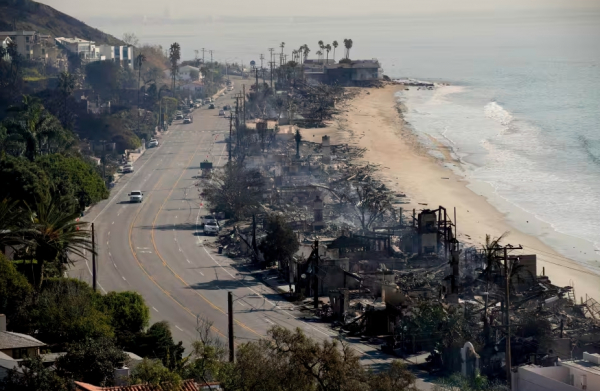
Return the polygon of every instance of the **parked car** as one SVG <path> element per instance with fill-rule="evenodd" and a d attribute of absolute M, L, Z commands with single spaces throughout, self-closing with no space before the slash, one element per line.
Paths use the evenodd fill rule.
<path fill-rule="evenodd" d="M 210 234 L 218 235 L 220 228 L 218 223 L 215 219 L 214 221 L 207 221 L 204 225 L 204 234 L 207 235 L 212 235 Z"/>
<path fill-rule="evenodd" d="M 230 105 L 225 105 L 223 108 L 223 110 L 230 110 L 231 109 Z"/>
<path fill-rule="evenodd" d="M 225 114 L 224 110 L 220 110 L 219 112 L 219 116 L 224 116 Z"/>
<path fill-rule="evenodd" d="M 184 124 L 189 124 L 193 122 L 193 118 L 190 116 L 186 116 L 183 121 Z"/>
<path fill-rule="evenodd" d="M 157 147 L 159 144 L 158 140 L 154 139 L 151 139 L 147 144 L 147 148 L 150 148 Z"/>
<path fill-rule="evenodd" d="M 139 190 L 134 190 L 129 194 L 130 200 L 130 202 L 142 202 L 143 200 L 143 193 Z"/>
<path fill-rule="evenodd" d="M 215 105 L 211 103 L 208 108 L 209 109 L 215 109 Z"/>
<path fill-rule="evenodd" d="M 218 220 L 212 215 L 206 215 L 202 217 L 202 223 L 205 224 L 209 222 L 214 222 Z"/>
<path fill-rule="evenodd" d="M 175 119 L 178 120 L 183 119 L 183 114 L 179 113 L 180 114 L 176 114 Z"/>
<path fill-rule="evenodd" d="M 134 168 L 132 164 L 130 163 L 129 163 L 125 165 L 124 164 L 122 172 L 125 173 L 130 173 L 134 172 Z"/>

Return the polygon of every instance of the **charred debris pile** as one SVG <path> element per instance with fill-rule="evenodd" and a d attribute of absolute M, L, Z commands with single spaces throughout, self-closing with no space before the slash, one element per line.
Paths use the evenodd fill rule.
<path fill-rule="evenodd" d="M 600 305 L 592 298 L 576 299 L 574 287 L 556 287 L 538 266 L 536 254 L 525 254 L 519 246 L 510 246 L 504 237 L 490 238 L 478 247 L 471 247 L 457 240 L 456 212 L 441 206 L 435 209 L 404 210 L 407 197 L 386 187 L 378 174 L 379 166 L 360 162 L 364 150 L 348 145 L 334 145 L 326 134 L 318 142 L 304 140 L 304 129 L 322 127 L 351 96 L 344 88 L 287 84 L 287 89 L 278 91 L 265 84 L 254 84 L 247 95 L 238 97 L 237 112 L 232 114 L 232 130 L 228 142 L 229 161 L 225 168 L 203 173 L 205 184 L 201 197 L 226 222 L 216 244 L 221 252 L 261 274 L 270 275 L 269 282 L 305 312 L 307 319 L 328 323 L 342 333 L 378 345 L 387 353 L 405 357 L 415 354 L 430 353 L 425 365 L 430 371 L 480 373 L 499 378 L 506 377 L 508 356 L 511 370 L 522 364 L 553 365 L 556 361 L 580 357 L 585 352 L 600 352 Z"/>

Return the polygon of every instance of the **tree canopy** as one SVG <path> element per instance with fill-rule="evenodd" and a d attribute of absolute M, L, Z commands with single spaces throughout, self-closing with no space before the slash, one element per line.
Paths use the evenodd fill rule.
<path fill-rule="evenodd" d="M 294 232 L 281 215 L 273 215 L 268 218 L 266 230 L 267 234 L 259 246 L 260 251 L 264 254 L 265 259 L 268 263 L 275 264 L 278 262 L 285 263 L 289 262 L 294 253 L 299 249 L 299 242 Z"/>
<path fill-rule="evenodd" d="M 56 188 L 63 195 L 74 195 L 78 200 L 79 206 L 81 210 L 90 205 L 108 197 L 109 193 L 104 181 L 95 169 L 87 162 L 75 157 L 70 157 L 58 154 L 42 156 L 36 160 L 36 164 L 46 172 Z"/>

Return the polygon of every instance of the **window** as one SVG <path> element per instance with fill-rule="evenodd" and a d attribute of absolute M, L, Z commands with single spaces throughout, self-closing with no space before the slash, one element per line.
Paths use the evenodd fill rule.
<path fill-rule="evenodd" d="M 26 51 L 30 52 L 28 51 L 30 51 L 30 46 L 28 45 L 26 45 Z"/>
<path fill-rule="evenodd" d="M 18 349 L 13 349 L 13 358 L 17 360 L 19 359 L 23 359 L 27 357 L 28 357 L 28 349 L 26 348 L 16 348 Z"/>
<path fill-rule="evenodd" d="M 30 37 L 28 36 L 24 37 L 26 38 L 26 42 L 29 43 L 30 41 Z"/>

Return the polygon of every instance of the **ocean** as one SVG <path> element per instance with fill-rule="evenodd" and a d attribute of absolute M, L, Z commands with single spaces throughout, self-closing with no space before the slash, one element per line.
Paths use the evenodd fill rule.
<path fill-rule="evenodd" d="M 600 198 L 600 12 L 549 12 L 532 12 L 458 15 L 454 14 L 395 17 L 367 16 L 361 18 L 317 17 L 259 18 L 207 17 L 173 20 L 166 18 L 89 19 L 85 21 L 118 37 L 127 32 L 135 32 L 143 43 L 161 44 L 165 49 L 174 41 L 181 43 L 183 59 L 202 55 L 202 48 L 213 51 L 214 60 L 247 63 L 253 59 L 260 65 L 260 54 L 268 58 L 270 47 L 279 52 L 279 43 L 285 42 L 285 53 L 306 43 L 311 49 L 311 57 L 316 53 L 318 40 L 329 43 L 336 39 L 341 45 L 335 53 L 338 60 L 343 53 L 343 38 L 351 38 L 354 42 L 350 58 L 379 58 L 385 74 L 393 78 L 410 78 L 450 84 L 431 91 L 412 88 L 397 97 L 408 108 L 405 117 L 417 135 L 429 135 L 452 147 L 455 155 L 463 164 L 462 174 L 470 181 L 473 190 L 484 194 L 519 229 L 537 236 L 564 255 L 600 271 Z M 543 236 L 527 222 L 534 219 L 545 227 Z"/>

